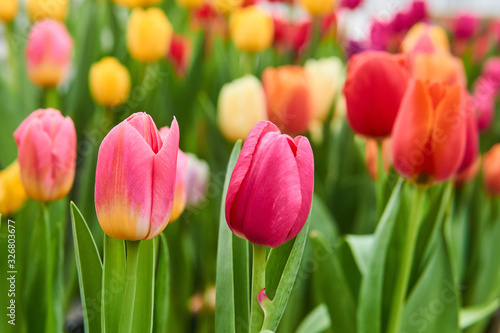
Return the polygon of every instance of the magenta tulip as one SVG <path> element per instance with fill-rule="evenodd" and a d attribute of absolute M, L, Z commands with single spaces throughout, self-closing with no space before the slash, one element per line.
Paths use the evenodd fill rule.
<path fill-rule="evenodd" d="M 39 109 L 26 118 L 13 134 L 18 148 L 18 156 L 22 183 L 29 197 L 44 202 L 58 200 L 66 196 L 72 188 L 75 174 L 76 156 L 76 133 L 73 121 L 68 117 L 62 116 L 59 110 L 51 109 Z"/>
<path fill-rule="evenodd" d="M 314 164 L 313 153 L 308 139 L 302 136 L 298 136 L 294 139 L 287 135 L 282 134 L 273 123 L 266 121 L 260 121 L 251 131 L 246 140 L 232 174 L 228 188 L 225 209 L 225 214 L 229 228 L 240 238 L 246 239 L 255 244 L 272 247 L 276 247 L 288 241 L 296 236 L 304 226 L 310 210 L 312 200 L 314 176 Z"/>
<path fill-rule="evenodd" d="M 162 139 L 154 122 L 150 116 L 145 113 L 135 113 L 112 129 L 104 139 L 99 149 L 96 174 L 95 195 L 95 201 L 97 216 L 100 224 L 105 233 L 112 237 L 127 240 L 135 240 L 152 239 L 164 230 L 169 221 L 173 206 L 176 177 L 176 169 L 179 138 L 179 129 L 176 120 L 172 122 L 170 131 Z"/>

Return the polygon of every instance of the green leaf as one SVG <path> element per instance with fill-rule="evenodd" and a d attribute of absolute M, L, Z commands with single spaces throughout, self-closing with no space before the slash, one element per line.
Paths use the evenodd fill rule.
<path fill-rule="evenodd" d="M 132 329 L 132 332 L 143 333 L 152 332 L 153 326 L 153 311 L 154 301 L 155 279 L 155 270 L 156 254 L 154 248 L 155 239 L 150 240 L 142 240 L 139 249 L 139 256 L 137 270 L 137 279 Z"/>
<path fill-rule="evenodd" d="M 216 288 L 215 328 L 215 332 L 235 332 L 235 306 L 233 302 L 235 293 L 233 275 L 233 260 L 232 233 L 227 224 L 225 216 L 225 201 L 230 179 L 241 149 L 241 141 L 238 141 L 233 148 L 228 164 L 221 203 L 220 214 L 217 259 Z"/>
<path fill-rule="evenodd" d="M 169 307 L 170 287 L 170 259 L 167 241 L 165 234 L 161 233 L 159 237 L 159 251 L 157 263 L 157 271 L 155 289 L 154 327 L 154 332 L 167 332 L 167 323 Z"/>
<path fill-rule="evenodd" d="M 79 280 L 80 292 L 84 317 L 84 326 L 87 332 L 101 332 L 101 309 L 99 305 L 101 298 L 102 274 L 103 272 L 101 260 L 96 245 L 85 220 L 76 206 L 73 202 L 70 203 L 71 211 L 73 235 L 76 260 Z"/>
<path fill-rule="evenodd" d="M 274 299 L 276 292 L 289 257 L 295 242 L 295 238 L 278 247 L 271 250 L 268 257 L 266 264 L 266 268 L 265 273 L 266 274 L 265 283 L 266 294 L 270 299 Z"/>
<path fill-rule="evenodd" d="M 500 299 L 495 299 L 486 303 L 460 309 L 460 329 L 465 329 L 482 320 L 488 317 L 497 310 L 500 306 Z"/>
<path fill-rule="evenodd" d="M 359 270 L 364 276 L 367 272 L 373 256 L 373 246 L 375 238 L 374 235 L 347 235 L 345 238 L 346 243 L 348 244 L 354 258 L 357 264 Z"/>
<path fill-rule="evenodd" d="M 235 294 L 234 292 L 234 300 L 236 324 L 236 332 L 246 332 L 246 326 L 250 319 L 250 305 L 249 301 L 250 297 L 249 280 L 250 275 L 249 271 L 249 242 L 234 235 L 232 237 L 233 259 L 233 277 Z"/>
<path fill-rule="evenodd" d="M 122 307 L 125 282 L 125 265 L 126 261 L 125 252 L 125 244 L 123 240 L 113 238 L 104 234 L 104 254 L 102 286 L 102 320 L 103 332 L 113 332 L 119 325 L 121 311 Z"/>
<path fill-rule="evenodd" d="M 400 204 L 400 194 L 403 181 L 400 179 L 393 191 L 390 199 L 384 210 L 374 235 L 372 250 L 373 255 L 366 268 L 366 272 L 362 280 L 361 287 L 358 300 L 359 300 L 357 318 L 358 329 L 360 333 L 379 333 L 382 326 L 382 301 L 384 274 L 385 264 L 391 236 L 394 227 Z"/>
<path fill-rule="evenodd" d="M 300 324 L 295 333 L 319 333 L 327 330 L 331 326 L 331 322 L 330 317 L 328 313 L 328 310 L 325 304 L 320 304 L 307 315 Z"/>

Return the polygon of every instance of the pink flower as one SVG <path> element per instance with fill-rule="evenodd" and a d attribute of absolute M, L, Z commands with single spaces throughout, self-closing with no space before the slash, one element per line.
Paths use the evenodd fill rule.
<path fill-rule="evenodd" d="M 29 197 L 42 202 L 58 200 L 64 197 L 69 193 L 74 181 L 76 160 L 76 133 L 73 121 L 68 117 L 63 117 L 59 110 L 49 109 L 39 109 L 25 119 L 13 134 L 18 148 L 18 156 L 22 183 Z"/>
<path fill-rule="evenodd" d="M 46 19 L 35 24 L 31 30 L 29 35 L 25 53 L 27 70 L 30 80 L 35 84 L 42 87 L 50 87 L 58 85 L 66 77 L 69 72 L 71 61 L 71 55 L 73 48 L 73 42 L 65 25 L 60 22 L 50 19 Z"/>
<path fill-rule="evenodd" d="M 475 83 L 474 88 L 473 97 L 473 102 L 476 108 L 478 129 L 481 131 L 488 129 L 493 121 L 495 109 L 495 105 L 497 94 L 498 88 L 497 84 L 490 79 L 484 76 L 480 76 Z"/>
<path fill-rule="evenodd" d="M 476 32 L 478 28 L 480 21 L 479 17 L 472 13 L 468 12 L 464 12 L 457 15 L 453 21 L 453 31 L 455 36 L 459 39 L 468 39 L 472 37 Z"/>
<path fill-rule="evenodd" d="M 95 201 L 97 216 L 101 226 L 105 233 L 114 238 L 132 240 L 152 239 L 164 230 L 171 216 L 174 199 L 179 133 L 177 121 L 173 119 L 169 133 L 162 138 L 152 118 L 145 113 L 135 113 L 112 129 L 104 139 L 99 149 L 96 174 L 95 195 Z"/>
<path fill-rule="evenodd" d="M 294 238 L 301 230 L 308 216 L 312 200 L 314 177 L 314 162 L 313 153 L 308 139 L 302 136 L 298 136 L 294 139 L 287 135 L 283 135 L 275 125 L 267 121 L 261 121 L 252 130 L 246 140 L 232 174 L 227 193 L 225 209 L 225 213 L 228 225 L 234 234 L 253 243 L 266 246 L 276 247 Z"/>

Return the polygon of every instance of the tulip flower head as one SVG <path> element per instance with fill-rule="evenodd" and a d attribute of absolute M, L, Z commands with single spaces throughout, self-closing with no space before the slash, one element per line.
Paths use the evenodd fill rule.
<path fill-rule="evenodd" d="M 269 120 L 275 124 L 283 131 L 291 135 L 299 134 L 306 131 L 313 114 L 313 104 L 310 87 L 305 69 L 303 67 L 291 65 L 287 65 L 276 68 L 269 67 L 265 69 L 262 75 L 262 83 L 265 92 L 267 103 L 267 109 Z"/>
<path fill-rule="evenodd" d="M 311 15 L 316 16 L 322 16 L 327 14 L 333 10 L 335 4 L 335 0 L 299 0 L 300 5 L 306 9 Z"/>
<path fill-rule="evenodd" d="M 22 184 L 19 164 L 17 160 L 0 172 L 0 214 L 3 216 L 9 215 L 16 212 L 23 204 L 27 200 L 27 195 Z"/>
<path fill-rule="evenodd" d="M 379 165 L 378 158 L 379 160 L 378 144 L 376 140 L 372 139 L 367 139 L 365 145 L 365 162 L 369 175 L 375 182 L 378 178 L 379 174 Z M 387 138 L 382 141 L 381 147 L 382 149 L 382 164 L 385 172 L 388 172 L 392 165 L 391 142 L 391 138 Z"/>
<path fill-rule="evenodd" d="M 467 129 L 465 99 L 463 89 L 460 85 L 456 84 L 450 86 L 445 83 L 431 83 L 427 84 L 415 78 L 410 84 L 401 103 L 400 111 L 395 124 L 392 137 L 392 149 L 394 166 L 397 172 L 419 184 L 430 184 L 444 181 L 455 175 L 463 162 L 466 146 L 466 135 Z"/>
<path fill-rule="evenodd" d="M 177 76 L 181 77 L 185 76 L 189 66 L 191 58 L 192 52 L 192 43 L 190 38 L 186 36 L 181 35 L 174 33 L 172 39 L 170 48 L 167 56 L 167 60 L 173 65 L 174 71 Z"/>
<path fill-rule="evenodd" d="M 437 53 L 427 54 L 423 53 L 415 55 L 411 66 L 413 76 L 424 81 L 444 81 L 450 84 L 458 83 L 466 87 L 467 81 L 464 65 L 461 59 L 452 55 L 447 52 L 435 52 Z"/>
<path fill-rule="evenodd" d="M 111 57 L 107 57 L 91 66 L 89 80 L 91 93 L 95 101 L 102 105 L 109 107 L 114 107 L 119 105 L 126 101 L 129 95 L 131 83 L 130 75 L 127 68 L 120 63 L 116 58 Z"/>
<path fill-rule="evenodd" d="M 244 144 L 230 179 L 225 205 L 225 214 L 228 225 L 234 234 L 253 243 L 266 246 L 276 247 L 292 239 L 299 233 L 307 219 L 311 207 L 314 177 L 314 162 L 312 149 L 307 138 L 300 136 L 293 139 L 287 135 L 281 134 L 278 128 L 270 122 L 261 121 L 252 130 Z"/>
<path fill-rule="evenodd" d="M 6 23 L 13 21 L 17 14 L 19 6 L 18 0 L 2 0 L 0 3 L 0 21 L 2 21 Z"/>
<path fill-rule="evenodd" d="M 462 93 L 465 99 L 465 111 L 466 133 L 466 139 L 463 159 L 457 172 L 459 174 L 460 174 L 470 169 L 473 164 L 475 164 L 478 159 L 479 155 L 479 137 L 477 121 L 476 112 L 475 106 L 473 101 L 467 90 L 464 88 Z"/>
<path fill-rule="evenodd" d="M 500 144 L 496 144 L 483 156 L 483 179 L 486 191 L 492 196 L 500 196 Z"/>
<path fill-rule="evenodd" d="M 39 109 L 26 118 L 13 134 L 18 148 L 18 158 L 22 183 L 28 196 L 38 201 L 45 202 L 58 200 L 66 196 L 70 191 L 74 181 L 76 160 L 76 133 L 73 121 L 68 117 L 63 117 L 59 110 L 49 109 Z"/>
<path fill-rule="evenodd" d="M 461 39 L 468 39 L 474 36 L 479 26 L 480 22 L 480 18 L 476 15 L 470 12 L 464 12 L 457 15 L 453 21 L 453 31 L 456 38 Z"/>
<path fill-rule="evenodd" d="M 246 138 L 252 129 L 260 120 L 267 120 L 265 95 L 260 81 L 252 75 L 248 75 L 223 86 L 220 92 L 218 102 L 218 124 L 224 136 L 228 139 L 233 141 Z"/>
<path fill-rule="evenodd" d="M 35 24 L 32 28 L 29 35 L 25 52 L 27 72 L 30 79 L 33 83 L 41 87 L 52 87 L 57 85 L 64 80 L 69 72 L 71 63 L 71 55 L 73 48 L 73 41 L 64 24 L 53 20 L 43 20 Z"/>
<path fill-rule="evenodd" d="M 173 29 L 165 13 L 160 8 L 152 8 L 144 10 L 137 8 L 132 11 L 127 28 L 127 43 L 128 49 L 133 58 L 142 62 L 153 62 L 162 59 L 167 55 L 171 42 L 173 33 Z"/>
<path fill-rule="evenodd" d="M 383 138 L 391 135 L 393 125 L 399 110 L 401 101 L 406 90 L 410 75 L 404 58 L 398 55 L 394 55 L 384 52 L 367 51 L 354 55 L 348 62 L 346 82 L 343 90 L 346 101 L 348 121 L 354 131 L 360 135 L 373 138 Z"/>
<path fill-rule="evenodd" d="M 496 83 L 487 76 L 480 76 L 474 85 L 473 98 L 473 102 L 476 108 L 477 113 L 477 117 L 478 127 L 480 131 L 487 130 L 491 125 L 494 118 L 495 109 L 495 105 L 498 93 L 498 87 Z"/>
<path fill-rule="evenodd" d="M 179 134 L 178 124 L 174 119 L 166 136 L 162 139 L 152 117 L 144 113 L 135 113 L 112 129 L 104 139 L 99 149 L 96 173 L 95 200 L 97 216 L 103 231 L 111 237 L 127 240 L 135 240 L 152 239 L 164 230 L 170 219 L 174 201 Z"/>
<path fill-rule="evenodd" d="M 446 31 L 438 25 L 432 25 L 425 23 L 418 23 L 409 30 L 401 44 L 401 48 L 404 53 L 423 53 L 446 52 L 450 52 L 450 47 L 448 37 Z"/>
<path fill-rule="evenodd" d="M 26 8 L 30 18 L 33 22 L 45 19 L 53 19 L 61 22 L 65 21 L 67 15 L 69 4 L 69 0 L 27 0 Z"/>
<path fill-rule="evenodd" d="M 273 40 L 274 32 L 274 27 L 272 18 L 266 11 L 256 6 L 250 6 L 236 10 L 232 13 L 229 28 L 232 40 L 238 49 L 248 52 L 260 52 L 270 47 Z"/>
<path fill-rule="evenodd" d="M 186 207 L 195 207 L 202 203 L 205 199 L 206 194 L 208 187 L 210 174 L 210 170 L 208 164 L 204 161 L 199 159 L 194 155 L 188 153 L 188 160 L 186 178 Z"/>

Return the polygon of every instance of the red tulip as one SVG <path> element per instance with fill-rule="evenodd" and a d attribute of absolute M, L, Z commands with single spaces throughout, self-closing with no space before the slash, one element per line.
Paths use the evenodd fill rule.
<path fill-rule="evenodd" d="M 226 197 L 225 214 L 229 228 L 239 237 L 246 239 L 253 243 L 266 246 L 276 247 L 295 237 L 301 230 L 308 216 L 311 207 L 314 178 L 314 161 L 312 149 L 307 138 L 298 135 L 295 139 L 281 133 L 275 125 L 267 121 L 261 121 L 252 130 L 246 140 L 231 177 Z"/>
<path fill-rule="evenodd" d="M 463 89 L 463 96 L 465 96 L 465 110 L 466 132 L 466 143 L 465 147 L 464 156 L 457 172 L 460 173 L 467 171 L 477 160 L 479 155 L 479 138 L 476 115 L 475 105 L 467 90 Z"/>
<path fill-rule="evenodd" d="M 496 144 L 483 156 L 483 177 L 484 183 L 486 190 L 490 195 L 495 196 L 500 196 L 500 144 Z"/>
<path fill-rule="evenodd" d="M 453 21 L 453 31 L 455 36 L 459 39 L 468 39 L 472 37 L 476 32 L 479 26 L 480 18 L 476 15 L 472 13 L 468 12 L 464 12 L 457 15 Z"/>
<path fill-rule="evenodd" d="M 167 56 L 167 60 L 172 64 L 175 72 L 177 76 L 181 77 L 185 76 L 188 69 L 191 58 L 192 52 L 192 43 L 189 37 L 181 35 L 174 33 L 172 39 L 169 51 Z"/>
<path fill-rule="evenodd" d="M 383 52 L 368 51 L 354 55 L 349 61 L 347 69 L 347 77 L 344 89 L 347 108 L 347 118 L 354 131 L 363 136 L 375 138 L 382 138 L 390 135 L 397 115 L 402 98 L 405 92 L 410 74 L 402 57 Z"/>
<path fill-rule="evenodd" d="M 18 157 L 22 183 L 29 197 L 42 202 L 58 200 L 66 196 L 72 188 L 75 174 L 76 156 L 76 133 L 73 121 L 68 117 L 63 117 L 59 110 L 49 109 L 39 109 L 25 119 L 13 134 L 18 148 Z"/>
<path fill-rule="evenodd" d="M 444 181 L 456 174 L 462 163 L 466 148 L 466 135 L 467 127 L 465 107 L 465 99 L 463 95 L 463 88 L 458 84 L 449 86 L 445 83 L 433 83 L 427 84 L 415 78 L 410 84 L 401 103 L 401 107 L 393 131 L 392 142 L 394 167 L 400 174 L 422 184 L 427 184 Z"/>

